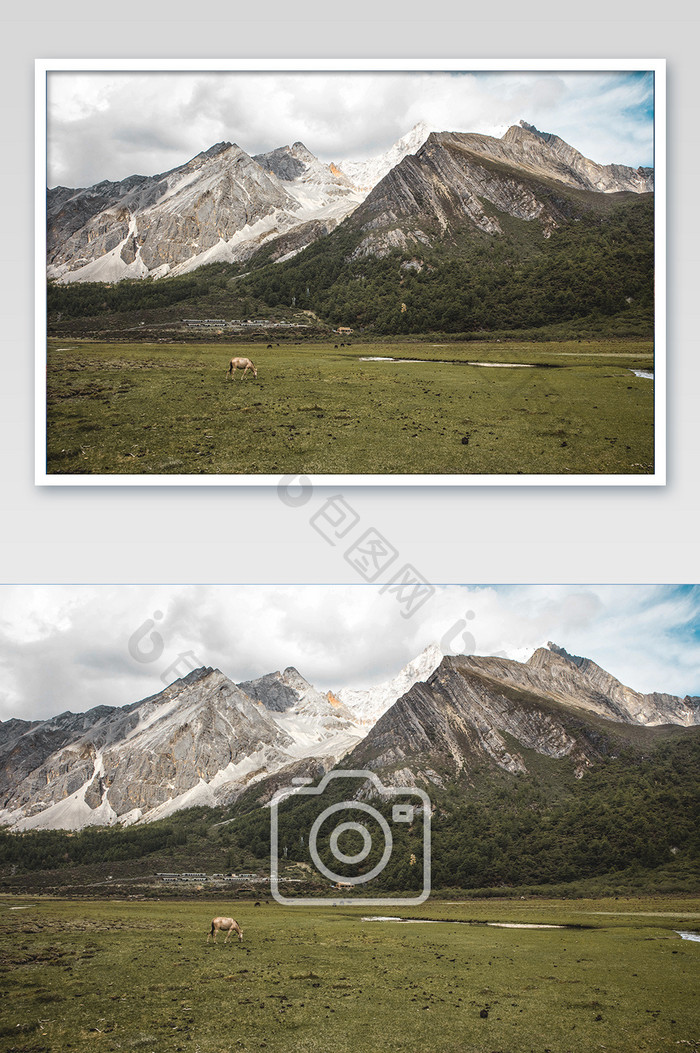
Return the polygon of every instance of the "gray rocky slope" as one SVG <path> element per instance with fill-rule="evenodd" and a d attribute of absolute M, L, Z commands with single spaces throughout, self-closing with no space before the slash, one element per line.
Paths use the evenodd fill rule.
<path fill-rule="evenodd" d="M 252 157 L 235 144 L 221 142 L 171 171 L 151 177 L 136 175 L 119 182 L 105 181 L 85 189 L 54 188 L 47 191 L 47 267 L 49 277 L 62 282 L 115 280 L 180 274 L 210 262 L 246 260 L 265 244 L 270 247 L 273 261 L 288 258 L 356 212 L 366 236 L 357 252 L 382 255 L 394 248 L 435 240 L 455 225 L 467 223 L 490 235 L 502 231 L 497 212 L 541 223 L 546 237 L 565 214 L 551 187 L 592 193 L 647 192 L 653 190 L 653 171 L 617 165 L 597 165 L 559 138 L 521 122 L 500 139 L 472 133 L 430 132 L 420 125 L 379 158 L 366 162 L 346 162 L 350 176 L 333 164 L 323 164 L 300 142 Z"/>
<path fill-rule="evenodd" d="M 261 767 L 280 766 L 288 762 L 295 743 L 261 706 L 242 692 L 219 671 L 203 667 L 171 685 L 162 692 L 124 709 L 103 708 L 84 715 L 64 714 L 52 721 L 42 722 L 26 729 L 14 728 L 1 738 L 3 819 L 21 828 L 36 826 L 80 827 L 88 823 L 131 822 L 172 802 L 201 785 L 208 787 L 209 804 L 215 800 L 213 781 L 227 770 L 232 783 L 244 782 Z M 63 735 L 60 743 L 55 739 L 59 727 Z"/>
<path fill-rule="evenodd" d="M 582 203 L 589 194 L 589 202 L 601 194 L 652 193 L 655 180 L 651 169 L 596 164 L 556 136 L 521 122 L 521 126 L 511 126 L 501 139 L 474 133 L 432 132 L 422 147 L 395 166 L 377 185 L 353 214 L 353 224 L 365 234 L 354 255 L 384 255 L 396 248 L 405 250 L 441 239 L 466 229 L 493 235 L 503 234 L 503 216 L 538 223 L 546 239 L 555 227 L 569 219 L 573 205 Z"/>
<path fill-rule="evenodd" d="M 435 783 L 488 766 L 514 773 L 527 773 L 530 751 L 549 758 L 566 758 L 574 764 L 577 775 L 609 751 L 611 741 L 618 745 L 653 736 L 661 725 L 699 726 L 700 722 L 700 698 L 638 693 L 622 684 L 590 660 L 578 658 L 550 643 L 548 648 L 539 648 L 526 663 L 472 656 L 446 657 L 426 683 L 416 684 L 385 713 L 347 760 L 348 765 L 382 772 L 385 781 L 399 785 L 411 783 L 416 776 Z"/>
<path fill-rule="evenodd" d="M 236 685 L 218 670 L 201 667 L 155 695 L 123 708 L 99 707 L 82 714 L 65 713 L 45 721 L 0 721 L 0 822 L 15 829 L 60 828 L 151 820 L 194 805 L 229 803 L 257 783 L 287 784 L 293 775 L 320 774 L 344 758 L 344 767 L 373 767 L 399 783 L 419 772 L 433 780 L 486 763 L 511 772 L 526 772 L 528 751 L 571 759 L 581 771 L 599 755 L 605 727 L 649 732 L 650 725 L 700 725 L 700 699 L 634 692 L 588 659 L 574 657 L 552 644 L 536 651 L 526 664 L 499 658 L 468 656 L 441 659 L 436 648 L 429 649 L 392 680 L 371 692 L 343 691 L 343 699 L 317 691 L 293 667 Z"/>
<path fill-rule="evenodd" d="M 123 708 L 99 707 L 82 714 L 65 713 L 45 721 L 10 720 L 0 724 L 0 822 L 21 829 L 44 827 L 80 828 L 86 825 L 148 821 L 197 804 L 213 805 L 232 801 L 252 783 L 289 770 L 291 778 L 301 762 L 323 772 L 358 743 L 366 731 L 364 713 L 355 713 L 331 693 L 317 691 L 293 667 L 236 685 L 221 672 L 207 667 L 195 670 L 160 693 Z M 411 665 L 399 674 L 392 701 L 418 678 L 422 667 Z M 387 685 L 380 685 L 383 700 Z"/>
<path fill-rule="evenodd" d="M 47 192 L 47 275 L 60 281 L 106 281 L 180 274 L 208 262 L 244 260 L 268 241 L 296 232 L 295 249 L 303 246 L 314 231 L 328 232 L 358 204 L 362 197 L 343 174 L 320 162 L 300 143 L 252 158 L 236 144 L 221 142 L 169 172 L 151 177 L 135 176 L 118 183 L 105 182 L 86 189 L 53 188 Z"/>

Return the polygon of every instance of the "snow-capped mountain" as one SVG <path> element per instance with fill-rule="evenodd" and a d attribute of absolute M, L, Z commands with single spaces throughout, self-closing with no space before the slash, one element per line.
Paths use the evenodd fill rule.
<path fill-rule="evenodd" d="M 369 232 L 356 253 L 370 255 L 430 242 L 451 227 L 471 226 L 489 234 L 503 233 L 493 210 L 543 224 L 545 237 L 566 217 L 551 199 L 551 180 L 573 189 L 603 193 L 653 191 L 653 170 L 595 164 L 558 137 L 523 122 L 510 128 L 501 139 L 473 133 L 437 132 L 422 122 L 382 154 L 367 160 L 348 159 L 335 164 L 322 162 L 300 142 L 251 157 L 240 146 L 223 141 L 168 172 L 150 177 L 135 175 L 119 182 L 105 181 L 83 190 L 57 187 L 47 191 L 47 276 L 60 282 L 114 282 L 126 278 L 177 276 L 209 263 L 245 261 L 265 245 L 272 261 L 283 262 L 357 212 L 358 229 Z"/>
<path fill-rule="evenodd" d="M 331 231 L 362 202 L 371 188 L 408 153 L 414 153 L 430 132 L 426 125 L 419 125 L 382 155 L 365 162 L 347 161 L 347 172 L 334 163 L 324 164 L 300 142 L 251 157 L 236 144 L 220 142 L 177 168 L 152 177 L 133 176 L 118 182 L 105 181 L 85 189 L 54 188 L 47 191 L 47 275 L 62 283 L 81 281 L 112 282 L 128 278 L 179 276 L 207 263 L 244 261 L 265 244 L 275 243 L 270 258 L 280 261 L 291 257 L 316 238 Z"/>
<path fill-rule="evenodd" d="M 336 696 L 354 715 L 361 724 L 370 727 L 404 694 L 417 683 L 427 680 L 441 662 L 444 655 L 437 644 L 431 644 L 418 656 L 410 662 L 393 678 L 376 686 L 361 690 L 341 689 Z"/>
<path fill-rule="evenodd" d="M 414 147 L 421 134 L 415 131 L 395 145 L 383 157 L 373 159 L 362 172 L 360 185 L 334 164 L 324 164 L 300 142 L 251 157 L 237 145 L 222 141 L 171 171 L 151 177 L 133 176 L 114 184 L 106 181 L 85 189 L 54 188 L 47 192 L 47 276 L 63 283 L 79 281 L 115 282 L 125 278 L 175 276 L 212 262 L 245 260 L 264 245 L 279 241 L 271 259 L 286 259 L 337 225 L 357 207 L 377 180 Z"/>
<path fill-rule="evenodd" d="M 537 650 L 526 663 L 495 657 L 468 656 L 444 658 L 433 644 L 389 681 L 368 689 L 321 693 L 291 667 L 237 685 L 216 668 L 198 668 L 157 694 L 121 708 L 101 706 L 82 714 L 64 713 L 45 721 L 0 721 L 0 824 L 19 830 L 65 828 L 147 822 L 195 805 L 213 806 L 233 802 L 253 784 L 289 785 L 295 775 L 320 775 L 344 758 L 348 767 L 402 768 L 417 758 L 422 771 L 435 771 L 448 756 L 458 768 L 483 759 L 514 772 L 527 769 L 520 747 L 553 756 L 574 756 L 585 765 L 602 726 L 700 725 L 700 698 L 634 692 L 588 659 L 575 657 L 553 644 Z"/>
<path fill-rule="evenodd" d="M 338 759 L 357 744 L 364 734 L 357 716 L 330 692 L 323 694 L 306 681 L 294 667 L 289 667 L 282 672 L 271 673 L 255 680 L 237 685 L 260 706 L 265 708 L 282 733 L 288 735 L 294 741 L 296 758 L 334 756 Z"/>
<path fill-rule="evenodd" d="M 194 804 L 214 804 L 220 799 L 223 786 L 234 793 L 258 775 L 283 766 L 296 755 L 295 743 L 267 713 L 218 670 L 201 667 L 157 694 L 125 708 L 104 707 L 92 712 L 93 722 L 65 713 L 56 720 L 65 727 L 73 718 L 74 732 L 56 750 L 47 735 L 53 721 L 38 722 L 15 730 L 0 745 L 3 780 L 0 821 L 21 829 L 107 825 L 117 821 L 128 824 L 144 817 L 155 818 Z"/>
<path fill-rule="evenodd" d="M 357 713 L 333 694 L 319 692 L 292 667 L 236 685 L 219 670 L 203 667 L 176 681 L 164 691 L 122 708 L 100 706 L 84 714 L 64 713 L 47 721 L 0 721 L 0 823 L 18 830 L 45 828 L 79 829 L 85 826 L 150 821 L 194 805 L 213 805 L 231 802 L 250 785 L 307 761 L 314 771 L 327 770 L 360 742 L 372 723 L 365 712 Z M 392 699 L 390 685 L 383 685 L 382 705 L 390 705 L 418 675 L 419 659 L 394 680 L 396 693 Z"/>
<path fill-rule="evenodd" d="M 248 258 L 263 245 L 282 236 L 297 235 L 291 251 L 298 250 L 321 233 L 332 229 L 359 204 L 365 195 L 332 166 L 324 165 L 299 143 L 253 158 L 235 144 L 223 142 L 200 154 L 184 165 L 152 178 L 135 176 L 118 183 L 103 183 L 73 192 L 61 187 L 47 191 L 47 275 L 64 283 L 78 281 L 116 281 L 126 278 L 157 277 L 182 274 L 205 264 L 220 261 L 231 262 Z"/>
<path fill-rule="evenodd" d="M 384 153 L 365 160 L 353 160 L 349 159 L 338 162 L 337 166 L 351 181 L 355 186 L 368 192 L 405 157 L 416 153 L 434 129 L 424 122 L 419 122 L 404 136 L 397 141 Z"/>

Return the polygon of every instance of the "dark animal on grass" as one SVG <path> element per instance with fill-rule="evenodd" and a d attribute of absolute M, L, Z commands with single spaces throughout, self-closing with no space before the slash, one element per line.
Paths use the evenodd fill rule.
<path fill-rule="evenodd" d="M 243 938 L 243 933 L 237 922 L 232 917 L 216 917 L 212 920 L 210 933 L 207 938 L 207 943 L 212 937 L 215 943 L 219 931 L 225 931 L 227 934 L 224 942 L 226 943 L 232 932 L 236 931 L 240 942 Z"/>
<path fill-rule="evenodd" d="M 227 372 L 227 379 L 234 377 L 238 368 L 242 369 L 244 378 L 249 369 L 252 370 L 254 377 L 257 378 L 257 369 L 249 358 L 237 357 L 231 359 Z"/>

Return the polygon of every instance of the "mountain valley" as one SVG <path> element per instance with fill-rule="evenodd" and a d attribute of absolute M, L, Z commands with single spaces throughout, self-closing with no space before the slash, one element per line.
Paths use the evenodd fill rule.
<path fill-rule="evenodd" d="M 398 786 L 418 777 L 427 786 L 462 775 L 485 766 L 527 776 L 529 753 L 570 761 L 577 778 L 617 748 L 618 741 L 653 742 L 655 728 L 686 728 L 700 725 L 700 699 L 659 694 L 643 695 L 624 686 L 590 660 L 577 658 L 551 643 L 524 662 L 476 656 L 444 657 L 436 644 L 429 647 L 391 680 L 361 691 L 319 692 L 292 667 L 236 684 L 218 670 L 206 667 L 194 670 L 159 693 L 122 708 L 100 706 L 83 714 L 65 713 L 45 721 L 10 720 L 0 725 L 1 822 L 17 830 L 151 822 L 188 807 L 228 805 L 252 787 L 269 796 L 269 786 L 283 784 L 288 769 L 312 762 L 325 772 L 343 759 L 343 767 L 370 768 Z"/>
<path fill-rule="evenodd" d="M 331 767 L 361 740 L 367 729 L 367 715 L 390 706 L 398 694 L 434 669 L 442 655 L 431 647 L 392 681 L 362 693 L 362 705 L 355 711 L 331 693 L 318 692 L 292 667 L 237 685 L 218 670 L 202 666 L 157 694 L 122 708 L 100 706 L 83 714 L 64 713 L 46 721 L 11 720 L 0 724 L 0 822 L 15 829 L 60 828 L 79 829 L 88 825 L 129 824 L 163 818 L 181 809 L 199 805 L 214 806 L 234 801 L 248 786 L 276 774 L 283 782 L 287 769 L 303 761 L 317 761 L 321 772 Z"/>
<path fill-rule="evenodd" d="M 101 706 L 83 714 L 65 713 L 45 721 L 10 720 L 0 725 L 1 818 L 0 878 L 14 888 L 30 870 L 54 887 L 62 868 L 97 881 L 99 859 L 109 859 L 114 873 L 144 876 L 163 869 L 269 867 L 269 806 L 272 796 L 298 779 L 317 781 L 332 770 L 369 770 L 398 790 L 423 787 L 433 804 L 433 881 L 436 887 L 517 886 L 599 880 L 618 872 L 625 887 L 650 887 L 657 881 L 683 884 L 694 871 L 700 851 L 695 820 L 700 770 L 700 698 L 634 692 L 596 664 L 551 643 L 524 662 L 481 656 L 445 656 L 433 645 L 391 680 L 364 690 L 318 691 L 293 667 L 236 684 L 217 669 L 196 669 L 158 694 L 123 708 Z M 305 832 L 312 817 L 308 803 L 292 794 L 284 799 L 281 823 L 289 874 L 310 872 Z M 417 875 L 396 862 L 377 881 L 382 889 L 410 889 Z M 336 779 L 336 795 L 366 791 Z M 414 827 L 397 844 L 410 845 Z"/>
<path fill-rule="evenodd" d="M 57 186 L 47 192 L 47 263 L 50 325 L 67 335 L 66 320 L 110 315 L 111 328 L 133 329 L 155 317 L 135 314 L 139 307 L 173 307 L 160 321 L 202 316 L 202 286 L 219 291 L 210 308 L 223 323 L 256 318 L 294 318 L 298 323 L 382 333 L 471 332 L 532 328 L 564 322 L 585 327 L 608 318 L 623 320 L 622 334 L 648 333 L 653 305 L 653 169 L 592 162 L 563 140 L 521 121 L 499 138 L 473 133 L 437 131 L 420 124 L 382 155 L 367 161 L 322 162 L 300 142 L 251 156 L 234 143 L 219 143 L 170 172 L 75 190 Z M 159 279 L 137 291 L 144 278 Z"/>

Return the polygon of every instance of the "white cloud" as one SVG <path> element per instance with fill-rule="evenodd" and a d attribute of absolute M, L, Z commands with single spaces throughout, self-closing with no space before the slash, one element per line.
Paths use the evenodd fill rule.
<path fill-rule="evenodd" d="M 325 161 L 369 157 L 386 149 L 421 120 L 438 130 L 471 131 L 500 135 L 520 118 L 557 134 L 600 163 L 651 164 L 651 79 L 633 74 L 530 72 L 480 74 L 440 72 L 199 72 L 104 72 L 52 72 L 48 79 L 48 185 L 86 186 L 103 179 L 117 180 L 132 174 L 152 175 L 170 169 L 219 141 L 234 141 L 251 155 L 299 140 Z"/>
<path fill-rule="evenodd" d="M 480 654 L 503 652 L 521 661 L 550 639 L 575 654 L 587 655 L 636 690 L 700 694 L 700 588 L 689 590 L 657 586 L 532 586 L 492 587 L 442 586 L 413 618 L 403 619 L 396 597 L 373 586 L 129 586 L 21 586 L 0 588 L 0 717 L 43 718 L 67 709 L 82 711 L 96 705 L 125 705 L 162 689 L 161 677 L 183 652 L 192 652 L 199 663 L 217 667 L 236 681 L 293 665 L 318 688 L 362 687 L 390 677 L 431 642 L 439 642 L 453 631 L 453 651 L 472 650 Z M 144 649 L 151 631 L 161 634 L 164 649 L 153 662 L 138 662 L 129 651 L 129 639 L 148 621 Z M 176 666 L 169 680 L 187 670 Z"/>

